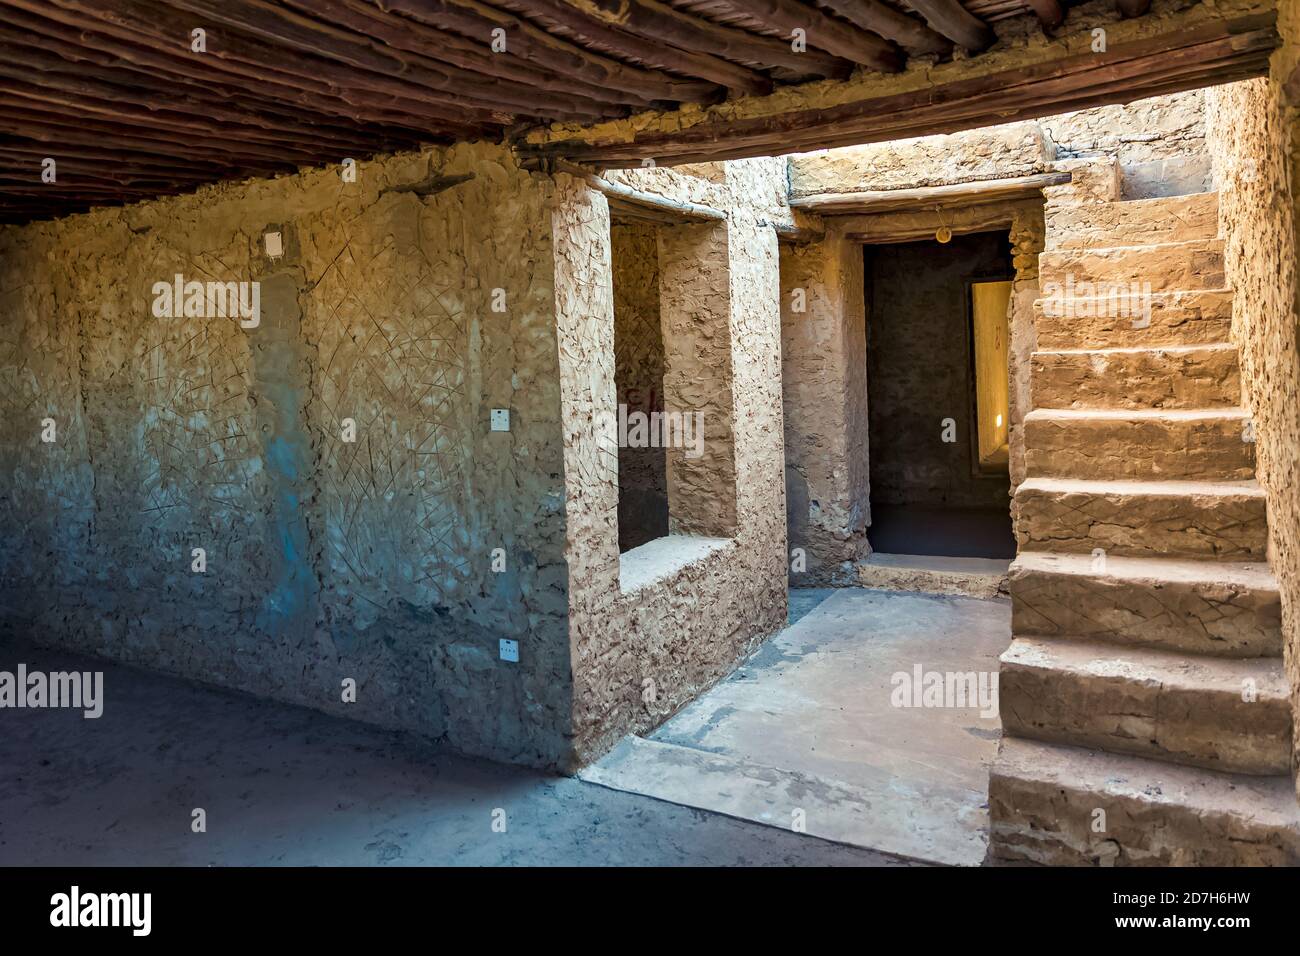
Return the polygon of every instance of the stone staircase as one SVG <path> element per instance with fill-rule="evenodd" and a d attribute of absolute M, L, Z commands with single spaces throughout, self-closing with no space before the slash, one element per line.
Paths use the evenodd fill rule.
<path fill-rule="evenodd" d="M 1042 255 L 1031 378 L 1032 410 L 1024 417 L 1026 476 L 1013 499 L 1020 553 L 1010 570 L 1013 642 L 1001 659 L 1000 706 L 1004 737 L 990 780 L 990 855 L 993 861 L 1101 865 L 1188 865 L 1294 864 L 1300 861 L 1300 819 L 1290 767 L 1292 721 L 1282 661 L 1279 593 L 1266 561 L 1267 523 L 1264 495 L 1254 479 L 1254 449 L 1242 400 L 1236 349 L 1229 342 L 1233 293 L 1225 287 L 1215 193 L 1121 202 L 1114 164 L 1076 162 L 1073 183 L 1047 190 L 1047 245 Z M 1133 282 L 1151 295 L 1124 299 Z"/>

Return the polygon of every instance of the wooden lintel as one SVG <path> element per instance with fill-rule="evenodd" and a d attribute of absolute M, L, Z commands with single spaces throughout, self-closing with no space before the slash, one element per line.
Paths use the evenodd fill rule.
<path fill-rule="evenodd" d="M 963 206 L 1010 201 L 1034 197 L 1045 187 L 1061 185 L 1072 180 L 1069 172 L 1052 172 L 1019 177 L 915 188 L 824 194 L 790 199 L 790 205 L 795 208 L 816 212 L 822 215 L 840 215 L 928 209 L 938 207 Z"/>
<path fill-rule="evenodd" d="M 663 166 L 782 154 L 953 132 L 991 124 L 1029 119 L 1266 75 L 1269 57 L 1279 43 L 1275 9 L 1243 10 L 1221 19 L 1172 18 L 1158 31 L 1115 38 L 1105 52 L 1095 53 L 1075 43 L 1068 54 L 1048 44 L 1037 59 L 997 70 L 997 53 L 985 54 L 985 72 L 974 58 L 970 75 L 954 77 L 947 71 L 942 82 L 880 95 L 869 95 L 823 107 L 810 100 L 797 108 L 742 114 L 737 107 L 705 109 L 703 117 L 667 115 L 662 122 L 640 124 L 630 136 L 622 125 L 602 125 L 563 134 L 535 130 L 519 148 L 522 153 L 621 168 L 641 166 L 648 158 Z"/>

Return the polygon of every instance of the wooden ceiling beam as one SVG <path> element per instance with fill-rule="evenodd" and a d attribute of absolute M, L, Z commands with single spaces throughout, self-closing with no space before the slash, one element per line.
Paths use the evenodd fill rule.
<path fill-rule="evenodd" d="M 316 17 L 328 23 L 339 25 L 360 36 L 372 37 L 391 48 L 480 74 L 557 92 L 572 91 L 596 100 L 625 103 L 654 101 L 657 97 L 649 95 L 634 96 L 572 76 L 558 74 L 521 58 L 493 53 L 489 45 L 445 31 L 437 30 L 382 11 L 371 4 L 348 0 L 283 0 L 284 4 L 304 15 Z M 691 88 L 699 95 L 716 97 L 711 80 Z"/>
<path fill-rule="evenodd" d="M 20 35 L 23 30 L 32 34 L 21 41 L 70 59 L 70 70 L 83 61 L 127 71 L 122 82 L 134 82 L 148 89 L 155 84 L 174 91 L 174 83 L 191 90 L 196 87 L 217 94 L 219 102 L 212 116 L 222 116 L 227 105 L 260 104 L 255 112 L 280 116 L 271 129 L 299 127 L 298 121 L 284 122 L 289 116 L 310 122 L 313 130 L 320 128 L 325 136 L 351 122 L 363 125 L 379 122 L 394 128 L 394 132 L 414 135 L 428 131 L 431 118 L 470 129 L 484 129 L 495 122 L 493 111 L 449 103 L 445 108 L 411 103 L 409 112 L 401 111 L 402 102 L 391 100 L 362 105 L 343 99 L 325 86 L 288 85 L 284 76 L 251 70 L 262 96 L 255 99 L 246 89 L 248 77 L 238 74 L 236 66 L 224 63 L 196 64 L 193 58 L 178 57 L 92 29 L 93 21 L 78 29 L 13 8 L 9 0 L 0 0 L 0 6 L 6 5 L 5 17 Z"/>
<path fill-rule="evenodd" d="M 298 166 L 318 165 L 320 151 L 303 144 L 292 145 L 285 143 L 274 146 L 215 135 L 195 130 L 182 138 L 170 138 L 154 129 L 153 134 L 114 123 L 96 123 L 9 108 L 6 112 L 6 131 L 33 140 L 67 148 L 84 146 L 93 147 L 109 142 L 128 149 L 157 156 L 181 159 L 194 155 L 196 150 L 228 161 L 249 158 L 272 162 L 289 161 Z"/>
<path fill-rule="evenodd" d="M 697 101 L 691 90 L 699 90 L 699 102 L 707 102 L 712 94 L 702 89 L 699 81 L 683 80 L 662 71 L 630 66 L 610 57 L 595 53 L 567 39 L 553 35 L 513 13 L 473 0 L 374 0 L 376 6 L 385 13 L 395 13 L 424 24 L 487 42 L 494 27 L 505 29 L 508 48 L 513 54 L 557 73 L 639 96 L 650 95 L 668 99 Z M 715 84 L 703 84 L 715 91 Z"/>
<path fill-rule="evenodd" d="M 920 13 L 934 30 L 971 52 L 983 51 L 995 41 L 995 34 L 989 25 L 969 12 L 956 0 L 907 0 L 908 5 Z"/>
<path fill-rule="evenodd" d="M 582 98 L 539 91 L 531 92 L 509 84 L 432 70 L 401 71 L 400 64 L 392 64 L 393 73 L 384 74 L 357 68 L 328 57 L 308 54 L 248 37 L 239 31 L 210 29 L 206 54 L 196 55 L 189 53 L 188 39 L 195 24 L 193 16 L 149 0 L 115 0 L 107 7 L 98 0 L 2 0 L 8 3 L 76 27 L 91 19 L 102 30 L 207 68 L 221 69 L 242 77 L 265 76 L 328 95 L 336 90 L 344 98 L 373 99 L 392 96 L 412 104 L 425 104 L 438 108 L 454 107 L 459 103 L 488 110 L 504 110 L 536 117 L 569 113 L 590 118 L 621 116 L 625 109 L 603 109 Z"/>
<path fill-rule="evenodd" d="M 864 30 L 871 31 L 898 44 L 911 55 L 948 55 L 954 45 L 949 39 L 931 29 L 924 23 L 896 9 L 876 0 L 819 0 L 824 6 Z"/>
<path fill-rule="evenodd" d="M 264 142 L 274 149 L 284 142 L 317 144 L 345 142 L 355 146 L 366 141 L 359 136 L 341 137 L 331 128 L 319 129 L 309 122 L 301 126 L 299 120 L 273 113 L 268 115 L 227 105 L 221 93 L 183 83 L 144 77 L 137 80 L 122 71 L 104 70 L 98 67 L 70 63 L 41 50 L 24 47 L 12 42 L 9 32 L 0 27 L 0 75 L 16 80 L 37 79 L 42 87 L 85 93 L 97 93 L 125 103 L 132 102 L 152 111 L 152 105 L 164 101 L 172 111 L 186 111 L 200 121 L 212 118 L 254 128 L 239 138 Z M 404 137 L 399 130 L 386 138 L 393 142 L 415 143 L 417 134 L 413 130 Z M 477 127 L 457 122 L 454 127 L 470 132 Z"/>
<path fill-rule="evenodd" d="M 852 63 L 812 49 L 799 53 L 794 52 L 788 42 L 771 37 L 763 36 L 687 14 L 657 0 L 618 0 L 614 2 L 593 3 L 588 0 L 553 0 L 570 6 L 581 15 L 651 40 L 697 52 L 709 52 L 735 60 L 746 60 L 830 78 L 845 78 L 852 72 Z M 396 0 L 378 0 L 382 5 Z"/>
<path fill-rule="evenodd" d="M 740 13 L 745 13 L 780 31 L 792 35 L 796 29 L 804 31 L 807 44 L 854 63 L 885 73 L 901 71 L 906 58 L 899 47 L 879 35 L 826 15 L 815 7 L 792 0 L 725 0 L 728 6 Z M 597 5 L 619 5 L 626 0 L 590 0 Z"/>
<path fill-rule="evenodd" d="M 529 16 L 544 18 L 582 37 L 610 48 L 621 56 L 635 58 L 716 83 L 730 90 L 753 95 L 765 95 L 773 90 L 773 82 L 762 73 L 714 54 L 711 49 L 707 51 L 674 46 L 662 41 L 613 27 L 603 21 L 584 14 L 564 0 L 515 0 Z"/>
<path fill-rule="evenodd" d="M 790 207 L 823 215 L 867 214 L 951 206 L 969 206 L 1041 197 L 1041 189 L 1070 182 L 1071 174 L 1067 173 L 1043 173 L 1017 177 L 904 189 L 873 190 L 850 193 L 831 193 L 790 199 Z"/>
<path fill-rule="evenodd" d="M 483 107 L 527 114 L 548 113 L 553 109 L 583 112 L 608 112 L 608 107 L 627 107 L 629 98 L 613 99 L 605 89 L 597 100 L 575 89 L 575 85 L 558 86 L 548 82 L 536 82 L 524 87 L 514 78 L 468 70 L 376 43 L 371 39 L 259 0 L 147 0 L 194 15 L 223 28 L 213 47 L 228 39 L 231 30 L 257 39 L 282 53 L 293 51 L 303 56 L 336 62 L 355 72 L 354 82 L 367 83 L 377 90 L 390 88 L 389 78 L 399 78 L 398 86 L 442 91 Z M 655 103 L 655 96 L 646 95 L 635 101 L 639 104 Z"/>
<path fill-rule="evenodd" d="M 120 165 L 123 170 L 141 171 L 153 169 L 171 173 L 185 173 L 198 177 L 212 175 L 220 176 L 224 170 L 264 169 L 271 175 L 291 171 L 296 168 L 291 162 L 251 159 L 232 161 L 208 157 L 203 158 L 164 156 L 109 145 L 71 148 L 54 144 L 32 140 L 10 133 L 0 133 L 0 154 L 11 158 L 22 157 L 34 159 L 36 167 L 47 157 L 55 159 L 58 165 L 93 172 L 114 164 Z"/>
<path fill-rule="evenodd" d="M 166 109 L 151 109 L 146 105 L 127 101 L 112 90 L 96 90 L 99 96 L 59 90 L 59 76 L 46 74 L 42 86 L 24 82 L 30 75 L 15 71 L 0 61 L 0 98 L 5 102 L 23 101 L 29 109 L 47 110 L 53 113 L 83 117 L 87 122 L 106 121 L 173 133 L 181 138 L 198 131 L 274 144 L 277 140 L 275 132 L 252 125 L 240 125 L 224 118 L 216 119 L 190 113 L 176 111 L 174 106 Z M 281 134 L 280 141 L 308 139 L 309 128 L 291 126 Z M 377 131 L 371 143 L 384 142 L 384 136 Z M 424 133 L 419 141 L 426 142 L 434 138 L 432 134 Z M 321 139 L 320 144 L 333 149 L 333 141 Z M 25 80 L 19 80 L 10 75 L 11 71 L 23 76 Z M 396 144 L 403 142 L 400 138 L 392 141 Z"/>
<path fill-rule="evenodd" d="M 881 97 L 866 98 L 827 108 L 813 108 L 745 119 L 704 121 L 682 131 L 637 133 L 632 141 L 559 141 L 527 147 L 530 154 L 561 157 L 603 167 L 636 166 L 648 157 L 663 165 L 777 154 L 948 132 L 1084 108 L 1108 97 L 1110 103 L 1237 80 L 1266 71 L 1261 65 L 1278 42 L 1272 12 L 1206 22 L 1169 34 L 1155 35 L 1112 46 L 1107 52 L 1048 56 L 1030 65 Z"/>
<path fill-rule="evenodd" d="M 328 20 L 314 20 L 292 10 L 258 0 L 151 0 L 261 40 L 275 47 L 338 62 L 366 77 L 399 77 L 409 85 L 447 91 L 472 90 L 472 97 L 511 111 L 535 114 L 553 108 L 595 110 L 599 104 L 627 107 L 630 103 L 646 105 L 662 98 L 647 94 L 633 100 L 626 94 L 615 100 L 607 87 L 551 82 L 552 75 L 529 70 L 536 79 L 521 87 L 519 77 L 510 74 L 511 58 L 495 55 L 485 43 L 481 51 L 498 61 L 498 68 L 485 72 L 463 61 L 454 65 L 376 42 L 369 36 L 334 27 Z"/>
<path fill-rule="evenodd" d="M 220 124 L 228 121 L 240 128 L 241 137 L 261 142 L 298 144 L 354 151 L 371 147 L 379 139 L 397 149 L 416 147 L 426 132 L 397 125 L 343 125 L 338 117 L 298 110 L 292 112 L 276 102 L 250 100 L 230 89 L 217 86 L 199 87 L 176 78 L 149 76 L 146 80 L 170 84 L 173 95 L 179 89 L 199 100 L 210 98 L 214 111 L 207 114 L 210 128 L 219 136 L 230 132 Z M 19 109 L 41 109 L 56 115 L 65 115 L 69 110 L 57 102 L 17 103 L 10 99 L 8 104 Z M 125 125 L 157 130 L 152 116 L 143 122 L 127 114 L 121 119 Z M 466 131 L 476 130 L 474 126 L 463 126 Z M 486 125 L 476 128 L 486 133 Z M 1 29 L 0 36 L 9 38 Z M 68 69 L 75 69 L 75 64 L 69 64 Z"/>

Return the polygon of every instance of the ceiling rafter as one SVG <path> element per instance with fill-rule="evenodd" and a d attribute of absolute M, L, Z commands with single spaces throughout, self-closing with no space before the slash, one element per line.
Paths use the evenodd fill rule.
<path fill-rule="evenodd" d="M 183 192 L 219 180 L 272 174 L 469 139 L 505 140 L 527 157 L 569 158 L 613 166 L 710 160 L 933 132 L 1050 107 L 1213 82 L 1260 70 L 1267 42 L 1238 34 L 1231 49 L 1205 41 L 1198 61 L 1177 50 L 1164 62 L 1155 52 L 1130 69 L 1095 61 L 1072 73 L 1026 80 L 1000 74 L 919 93 L 882 96 L 857 113 L 851 103 L 812 112 L 786 105 L 775 118 L 746 108 L 794 85 L 818 81 L 882 84 L 916 56 L 920 75 L 956 66 L 952 59 L 994 57 L 992 21 L 1032 18 L 1055 36 L 1069 33 L 1066 13 L 1078 0 L 0 0 L 0 221 L 20 221 Z M 1150 0 L 1114 0 L 1122 17 L 1146 16 Z M 55 159 L 59 176 L 47 184 L 40 173 L 44 159 Z M 623 124 L 614 141 L 602 142 L 598 131 L 608 123 Z M 205 30 L 206 48 L 191 50 L 191 30 Z"/>

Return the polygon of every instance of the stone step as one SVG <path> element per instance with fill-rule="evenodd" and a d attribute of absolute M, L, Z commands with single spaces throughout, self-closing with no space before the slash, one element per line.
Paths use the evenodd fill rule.
<path fill-rule="evenodd" d="M 1033 409 L 1024 417 L 1026 470 L 1028 475 L 1099 479 L 1246 480 L 1254 477 L 1255 447 L 1246 411 L 1239 409 Z"/>
<path fill-rule="evenodd" d="M 1215 238 L 1218 234 L 1218 195 L 1212 192 L 1138 200 L 1106 202 L 1051 210 L 1046 225 L 1046 247 L 1047 251 L 1101 247 L 1148 245 Z"/>
<path fill-rule="evenodd" d="M 1147 347 L 1224 343 L 1230 340 L 1233 293 L 1227 289 L 1218 290 L 1154 292 L 1137 300 L 1098 296 L 1039 299 L 1034 303 L 1037 346 L 1044 349 Z"/>
<path fill-rule="evenodd" d="M 1004 732 L 1015 736 L 1140 755 L 1220 771 L 1259 775 L 1285 774 L 1290 770 L 1291 714 L 1287 682 L 1280 658 L 1225 659 L 1143 648 L 1121 648 L 1101 642 L 1019 636 L 1001 657 L 999 706 Z"/>
<path fill-rule="evenodd" d="M 1110 555 L 1140 557 L 1178 557 L 1261 562 L 1266 560 L 1267 530 L 1265 494 L 1257 482 L 1159 481 L 1118 481 L 1033 477 L 1021 482 L 1014 495 L 1013 506 L 1019 549 L 1027 551 L 1049 551 L 1090 554 L 1098 547 Z"/>
<path fill-rule="evenodd" d="M 1229 344 L 1147 348 L 1079 349 L 1036 351 L 1031 356 L 1031 384 L 1033 408 L 1194 408 L 1239 407 L 1242 399 L 1237 348 Z"/>
<path fill-rule="evenodd" d="M 1001 559 L 897 554 L 875 552 L 854 564 L 858 586 L 870 589 L 910 592 L 922 592 L 989 599 L 1005 596 L 1009 559 Z"/>
<path fill-rule="evenodd" d="M 1276 777 L 1253 777 L 1178 766 L 1137 757 L 1009 737 L 1004 738 L 990 774 L 990 855 L 994 861 L 1064 865 L 1169 866 L 1294 866 L 1300 864 L 1300 812 L 1290 774 Z"/>
<path fill-rule="evenodd" d="M 1012 632 L 1024 636 L 1062 637 L 1177 650 L 1220 657 L 1273 657 L 1282 654 L 1280 598 L 1277 583 L 1265 563 L 1199 561 L 1183 559 L 1080 555 L 1024 551 L 1012 563 L 1008 581 L 1012 602 Z"/>
<path fill-rule="evenodd" d="M 1223 242 L 1216 238 L 1145 245 L 1053 251 L 1041 253 L 1039 260 L 1040 288 L 1043 298 L 1054 299 L 1107 295 L 1110 289 L 1145 292 L 1221 289 L 1225 286 Z"/>

